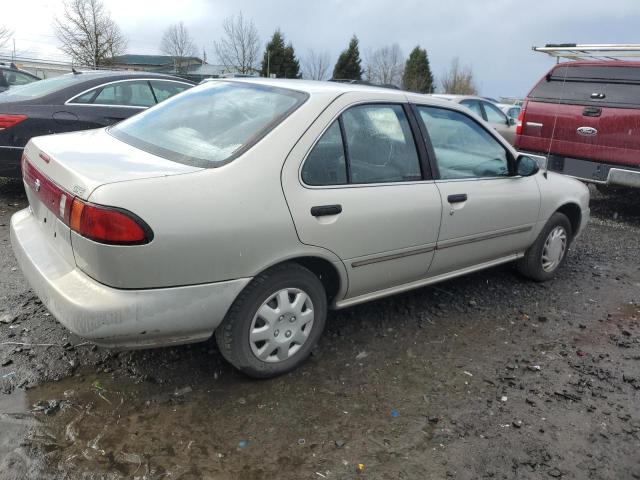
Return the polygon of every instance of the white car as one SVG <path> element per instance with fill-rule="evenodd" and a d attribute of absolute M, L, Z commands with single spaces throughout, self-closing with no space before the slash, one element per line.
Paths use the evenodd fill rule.
<path fill-rule="evenodd" d="M 328 308 L 344 308 L 507 262 L 516 262 L 521 272 L 538 281 L 553 277 L 589 218 L 589 192 L 581 182 L 542 170 L 533 158 L 519 154 L 482 119 L 457 104 L 406 92 L 348 84 L 258 78 L 217 80 L 197 86 L 110 128 L 33 138 L 26 147 L 21 168 L 30 206 L 11 217 L 11 239 L 18 262 L 30 284 L 53 315 L 70 330 L 101 345 L 137 348 L 201 341 L 215 335 L 222 354 L 236 367 L 254 377 L 268 377 L 288 371 L 303 362 L 321 335 Z"/>

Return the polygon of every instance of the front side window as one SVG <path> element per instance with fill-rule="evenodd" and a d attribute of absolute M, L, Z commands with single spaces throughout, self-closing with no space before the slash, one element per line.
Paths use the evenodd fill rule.
<path fill-rule="evenodd" d="M 220 166 L 255 143 L 303 103 L 307 98 L 306 94 L 296 91 L 248 83 L 224 81 L 212 81 L 191 89 L 121 123 L 109 130 L 113 136 L 140 149 L 180 163 L 207 168 Z"/>
<path fill-rule="evenodd" d="M 483 102 L 483 104 L 487 119 L 488 122 L 499 124 L 507 124 L 507 119 L 505 115 L 499 108 L 488 102 Z"/>
<path fill-rule="evenodd" d="M 419 106 L 418 111 L 428 133 L 429 139 L 433 147 L 441 179 L 455 179 L 500 177 L 509 175 L 508 160 L 508 154 L 505 148 L 489 133 L 479 124 L 463 113 L 446 109 L 434 107 Z"/>
<path fill-rule="evenodd" d="M 191 85 L 172 81 L 158 80 L 150 80 L 150 83 L 153 89 L 156 98 L 159 103 L 191 87 Z"/>

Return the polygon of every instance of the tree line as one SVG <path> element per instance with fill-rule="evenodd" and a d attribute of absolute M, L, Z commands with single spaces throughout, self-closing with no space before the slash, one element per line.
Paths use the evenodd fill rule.
<path fill-rule="evenodd" d="M 302 78 L 316 80 L 325 80 L 329 78 L 348 81 L 364 81 L 377 84 L 397 86 L 409 91 L 432 94 L 436 89 L 436 80 L 432 72 L 426 49 L 417 44 L 406 58 L 397 44 L 386 45 L 373 51 L 366 51 L 362 59 L 359 41 L 356 35 L 351 38 L 346 48 L 340 53 L 331 71 L 330 53 L 309 50 L 305 56 L 299 58 L 291 41 L 287 41 L 281 29 L 276 29 L 261 52 L 261 41 L 255 24 L 241 13 L 224 19 L 220 38 L 213 43 L 217 61 L 230 71 L 242 74 L 281 78 Z M 100 0 L 65 0 L 63 14 L 54 20 L 54 29 L 62 50 L 78 65 L 96 67 L 109 66 L 115 56 L 122 54 L 126 51 L 127 39 Z M 185 72 L 191 59 L 198 54 L 196 45 L 183 22 L 178 22 L 166 28 L 159 45 L 160 51 L 173 58 L 175 72 Z M 446 93 L 477 94 L 472 69 L 461 65 L 456 57 L 446 73 L 439 79 L 440 89 Z M 0 48 L 11 32 L 0 26 Z M 206 62 L 206 52 L 203 48 L 202 57 Z"/>

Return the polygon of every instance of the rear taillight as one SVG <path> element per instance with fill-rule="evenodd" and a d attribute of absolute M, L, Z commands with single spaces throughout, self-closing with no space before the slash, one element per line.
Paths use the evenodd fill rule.
<path fill-rule="evenodd" d="M 148 243 L 152 238 L 151 230 L 145 225 L 143 221 L 131 213 L 117 208 L 103 206 L 85 202 L 75 197 L 72 204 L 69 227 L 84 237 L 97 242 L 118 245 L 139 245 Z"/>
<path fill-rule="evenodd" d="M 0 114 L 0 131 L 14 126 L 22 122 L 29 117 L 26 115 L 18 115 Z"/>
<path fill-rule="evenodd" d="M 516 127 L 515 132 L 516 130 L 516 135 L 521 135 L 522 133 L 526 111 L 526 102 L 522 107 L 517 120 Z"/>
<path fill-rule="evenodd" d="M 30 163 L 23 154 L 22 164 L 23 170 L 23 177 L 25 184 L 33 190 L 43 204 L 66 225 L 80 235 L 96 242 L 115 245 L 140 245 L 148 243 L 153 239 L 153 233 L 146 223 L 132 213 L 122 209 L 94 204 L 82 200 L 70 194 L 55 184 L 34 167 Z"/>

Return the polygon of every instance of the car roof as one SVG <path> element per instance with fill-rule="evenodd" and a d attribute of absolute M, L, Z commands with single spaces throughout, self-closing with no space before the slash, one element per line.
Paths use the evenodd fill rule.
<path fill-rule="evenodd" d="M 566 67 L 595 66 L 614 67 L 640 67 L 640 61 L 614 60 L 601 60 L 599 61 L 593 60 L 589 61 L 571 61 L 561 62 L 553 66 L 553 68 Z"/>
<path fill-rule="evenodd" d="M 269 86 L 299 91 L 312 95 L 323 94 L 336 97 L 344 93 L 359 92 L 371 94 L 373 101 L 377 95 L 383 96 L 388 100 L 390 96 L 397 97 L 398 101 L 405 102 L 407 101 L 427 105 L 444 107 L 462 111 L 466 111 L 465 107 L 454 102 L 428 94 L 424 94 L 376 86 L 336 82 L 294 79 L 278 79 L 259 77 L 246 77 L 242 78 L 217 78 L 207 79 L 207 82 L 225 81 Z"/>
<path fill-rule="evenodd" d="M 256 77 L 244 77 L 240 78 L 232 78 L 208 79 L 208 81 L 215 81 L 219 80 L 262 85 L 296 90 L 310 94 L 327 93 L 341 94 L 348 92 L 376 92 L 390 94 L 403 94 L 410 93 L 400 90 L 376 86 L 353 83 L 322 81 L 311 80 L 270 78 Z"/>

